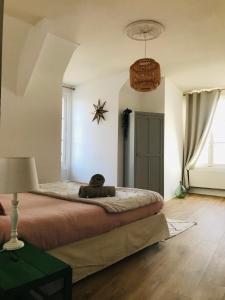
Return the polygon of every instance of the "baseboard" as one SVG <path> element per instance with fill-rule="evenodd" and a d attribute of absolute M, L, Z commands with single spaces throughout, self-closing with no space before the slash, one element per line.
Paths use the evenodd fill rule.
<path fill-rule="evenodd" d="M 171 195 L 166 198 L 164 198 L 165 203 L 166 202 L 175 198 L 176 197 L 175 194 L 173 195 Z"/>
<path fill-rule="evenodd" d="M 206 195 L 214 196 L 225 197 L 225 190 L 219 189 L 202 188 L 195 187 L 191 187 L 189 191 L 189 193 L 201 194 Z"/>

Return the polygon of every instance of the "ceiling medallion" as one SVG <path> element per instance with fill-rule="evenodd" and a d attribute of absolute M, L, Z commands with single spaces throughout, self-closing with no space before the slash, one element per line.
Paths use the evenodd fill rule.
<path fill-rule="evenodd" d="M 165 27 L 160 23 L 156 21 L 150 20 L 139 20 L 128 24 L 127 28 L 126 26 L 126 31 L 129 38 L 139 41 L 151 40 L 157 38 L 165 29 Z"/>
<path fill-rule="evenodd" d="M 145 58 L 139 59 L 133 63 L 130 67 L 130 83 L 131 87 L 137 91 L 144 92 L 151 91 L 157 88 L 160 84 L 161 78 L 160 64 L 151 58 L 146 58 L 146 41 L 151 40 L 156 38 L 164 31 L 164 27 L 161 23 L 151 20 L 139 20 L 128 25 L 126 29 L 127 35 L 132 39 L 139 41 L 145 41 Z"/>

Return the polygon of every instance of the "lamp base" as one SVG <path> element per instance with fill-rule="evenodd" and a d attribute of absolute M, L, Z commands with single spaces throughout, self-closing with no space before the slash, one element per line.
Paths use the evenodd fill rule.
<path fill-rule="evenodd" d="M 24 242 L 17 239 L 15 240 L 16 239 L 12 240 L 11 240 L 4 244 L 3 247 L 4 250 L 16 250 L 21 248 L 24 247 Z"/>

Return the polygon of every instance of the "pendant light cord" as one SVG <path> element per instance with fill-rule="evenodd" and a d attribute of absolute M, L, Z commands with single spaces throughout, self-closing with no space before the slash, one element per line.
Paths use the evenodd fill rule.
<path fill-rule="evenodd" d="M 145 59 L 146 57 L 146 38 L 145 40 Z"/>
<path fill-rule="evenodd" d="M 144 48 L 144 55 L 146 59 L 146 44 L 147 38 L 146 34 L 148 34 L 146 32 L 142 32 L 145 45 Z"/>

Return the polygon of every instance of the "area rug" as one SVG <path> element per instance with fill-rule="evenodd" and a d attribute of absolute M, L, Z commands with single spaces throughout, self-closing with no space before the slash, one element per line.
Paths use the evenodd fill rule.
<path fill-rule="evenodd" d="M 197 225 L 197 222 L 187 220 L 183 220 L 171 219 L 167 218 L 168 228 L 169 228 L 170 236 L 169 238 L 171 238 L 185 231 L 195 225 Z"/>

